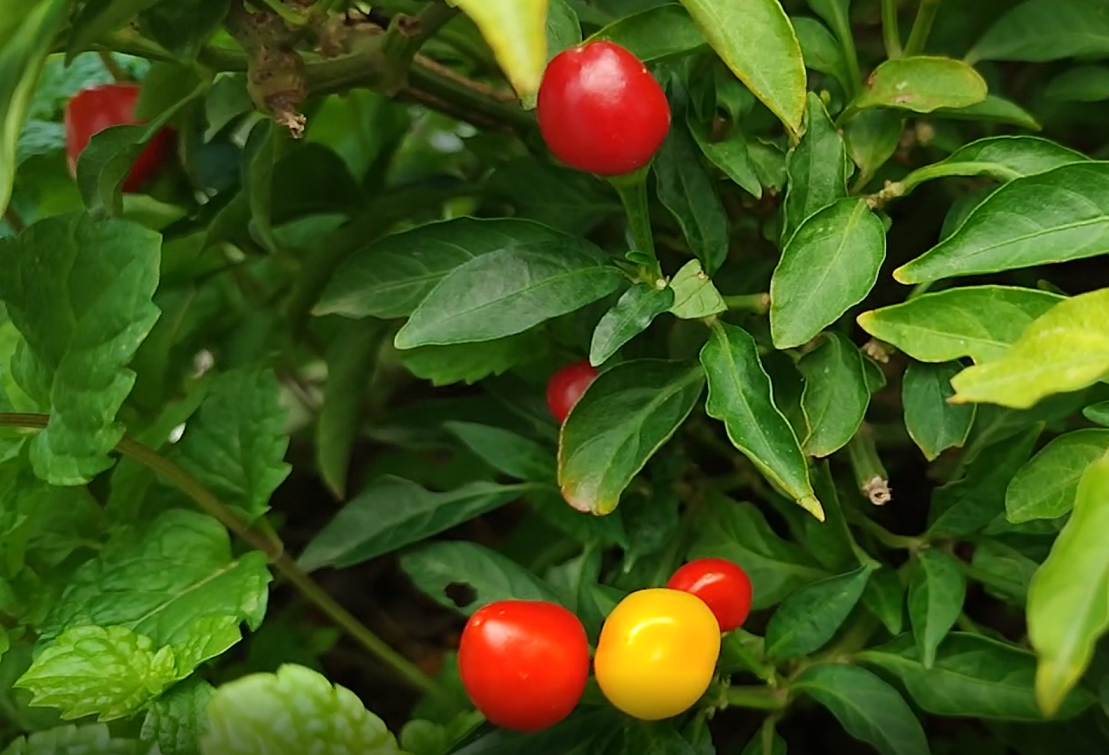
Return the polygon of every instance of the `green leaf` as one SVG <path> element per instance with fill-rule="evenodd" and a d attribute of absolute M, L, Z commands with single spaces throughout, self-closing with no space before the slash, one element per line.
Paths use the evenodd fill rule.
<path fill-rule="evenodd" d="M 1072 515 L 1055 541 L 1047 558 L 1034 575 L 1029 588 L 1027 608 L 1028 638 L 1038 658 L 1036 678 L 1036 698 L 1041 710 L 1049 716 L 1059 710 L 1068 694 L 1077 684 L 1092 660 L 1097 642 L 1109 628 L 1109 550 L 1105 546 L 1105 534 L 1109 529 L 1109 454 L 1091 464 L 1086 470 L 1078 486 Z"/>
<path fill-rule="evenodd" d="M 697 144 L 691 135 L 684 118 L 676 118 L 664 142 L 652 163 L 659 201 L 668 209 L 682 230 L 690 248 L 710 275 L 722 265 L 728 253 L 729 241 L 728 217 L 714 184 L 705 167 Z"/>
<path fill-rule="evenodd" d="M 201 755 L 269 755 L 273 753 L 314 751 L 322 749 L 332 755 L 400 755 L 394 738 L 380 718 L 366 709 L 356 695 L 346 688 L 331 684 L 322 674 L 302 666 L 285 664 L 274 673 L 252 674 L 221 685 L 214 693 L 207 708 L 208 728 L 201 740 Z"/>
<path fill-rule="evenodd" d="M 1024 649 L 979 635 L 954 632 L 941 645 L 930 668 L 921 662 L 919 651 L 909 636 L 899 637 L 885 645 L 865 650 L 856 657 L 864 664 L 876 666 L 896 676 L 916 704 L 929 714 L 945 717 L 1025 721 L 1042 721 L 1044 717 L 1037 706 L 1034 691 L 1036 656 Z M 1074 690 L 1059 711 L 1058 719 L 1072 718 L 1093 703 L 1092 696 L 1084 690 Z"/>
<path fill-rule="evenodd" d="M 475 481 L 448 492 L 432 492 L 409 480 L 387 475 L 373 481 L 339 511 L 311 540 L 298 560 L 300 567 L 308 572 L 324 567 L 344 568 L 360 563 L 439 533 L 500 507 L 520 497 L 527 489 L 527 485 L 503 485 L 491 482 Z"/>
<path fill-rule="evenodd" d="M 107 724 L 85 724 L 60 726 L 32 733 L 18 738 L 2 751 L 2 755 L 69 755 L 79 753 L 83 755 L 156 755 L 157 751 L 151 744 L 139 740 L 113 737 Z"/>
<path fill-rule="evenodd" d="M 1097 256 L 1109 250 L 1109 163 L 1087 162 L 1067 164 L 1045 172 L 1015 179 L 999 188 L 973 209 L 956 231 L 923 255 L 896 269 L 893 274 L 898 282 L 911 284 L 953 277 L 998 272 Z"/>
<path fill-rule="evenodd" d="M 680 268 L 670 281 L 670 287 L 674 293 L 674 301 L 668 311 L 679 319 L 702 319 L 726 311 L 727 306 L 710 278 L 704 272 L 699 260 L 691 259 Z"/>
<path fill-rule="evenodd" d="M 989 285 L 950 289 L 923 295 L 905 302 L 862 313 L 857 318 L 858 325 L 874 337 L 891 344 L 914 359 L 924 362 L 945 362 L 967 357 L 979 364 L 999 359 L 1031 323 L 1065 298 L 1054 293 L 1035 289 Z"/>
<path fill-rule="evenodd" d="M 517 479 L 536 482 L 554 482 L 557 475 L 555 453 L 532 440 L 502 428 L 468 422 L 451 421 L 444 424 L 445 429 L 460 440 L 468 448 L 497 470 Z"/>
<path fill-rule="evenodd" d="M 799 360 L 797 366 L 805 381 L 802 404 L 805 415 L 809 419 L 810 432 L 803 445 L 806 454 L 819 458 L 825 457 L 845 446 L 861 425 L 870 401 L 870 393 L 867 383 L 864 359 L 858 348 L 845 337 L 837 333 L 824 333 L 817 347 Z"/>
<path fill-rule="evenodd" d="M 1013 523 L 1020 523 L 1041 519 L 1054 519 L 1065 515 L 1071 511 L 1080 481 L 1089 466 L 1109 451 L 1109 430 L 1088 428 L 1066 433 L 1055 438 L 1037 452 L 1033 458 L 1023 465 L 1009 483 L 1005 495 L 1006 518 Z"/>
<path fill-rule="evenodd" d="M 888 567 L 882 567 L 871 574 L 861 599 L 867 610 L 882 622 L 891 635 L 899 635 L 903 628 L 905 608 L 905 589 L 898 572 Z"/>
<path fill-rule="evenodd" d="M 1019 409 L 1028 408 L 1046 396 L 1079 390 L 1093 384 L 1109 371 L 1109 288 L 1092 291 L 1064 300 L 1036 319 L 998 360 L 968 368 L 951 380 L 956 392 L 951 400 L 955 402 L 988 402 Z"/>
<path fill-rule="evenodd" d="M 918 552 L 911 573 L 908 591 L 908 607 L 910 621 L 923 666 L 929 669 L 933 664 L 937 649 L 961 613 L 966 597 L 966 580 L 956 558 L 944 551 L 931 548 Z"/>
<path fill-rule="evenodd" d="M 763 188 L 751 156 L 751 152 L 747 140 L 738 128 L 733 128 L 728 134 L 718 139 L 708 133 L 709 129 L 694 121 L 693 109 L 687 110 L 687 125 L 703 155 L 726 175 L 732 181 L 757 199 L 762 198 Z"/>
<path fill-rule="evenodd" d="M 792 17 L 791 21 L 802 50 L 804 63 L 807 68 L 830 76 L 836 80 L 845 92 L 851 91 L 852 85 L 849 71 L 842 47 L 832 32 L 822 22 L 806 17 Z"/>
<path fill-rule="evenodd" d="M 963 108 L 983 102 L 987 95 L 987 83 L 970 65 L 959 60 L 933 56 L 917 56 L 887 60 L 870 74 L 862 91 L 849 106 L 854 109 L 881 107 L 913 111 L 919 113 L 930 113 L 941 108 Z"/>
<path fill-rule="evenodd" d="M 269 369 L 235 369 L 219 375 L 212 380 L 198 411 L 188 420 L 182 437 L 166 455 L 220 497 L 222 502 L 239 510 L 247 520 L 253 522 L 269 510 L 269 498 L 290 474 L 291 466 L 283 460 L 290 441 L 284 427 L 287 412 L 280 399 L 280 388 L 275 374 Z"/>
<path fill-rule="evenodd" d="M 1065 147 L 1051 140 L 1025 135 L 1006 135 L 984 138 L 963 146 L 936 165 L 948 165 L 958 163 L 983 163 L 999 166 L 1023 177 L 1045 172 L 1064 165 L 1090 162 L 1089 157 L 1079 152 Z"/>
<path fill-rule="evenodd" d="M 415 376 L 428 381 L 434 386 L 438 387 L 462 382 L 472 384 L 487 377 L 499 375 L 516 366 L 530 362 L 542 356 L 548 351 L 550 344 L 541 330 L 533 329 L 522 333 L 489 341 L 441 346 L 424 346 L 397 352 L 400 363 Z"/>
<path fill-rule="evenodd" d="M 667 3 L 622 17 L 591 35 L 589 41 L 606 40 L 614 42 L 624 47 L 645 63 L 680 55 L 707 45 L 706 41 L 686 10 L 676 3 Z"/>
<path fill-rule="evenodd" d="M 6 304 L 9 317 L 25 339 L 17 350 L 13 371 L 20 387 L 52 414 L 46 429 L 31 442 L 31 460 L 37 474 L 54 485 L 81 485 L 112 464 L 109 453 L 123 436 L 124 428 L 114 420 L 135 381 L 134 374 L 125 367 L 160 315 L 151 298 L 158 283 L 161 236 L 129 222 L 112 220 L 97 222 L 82 214 L 47 218 L 33 225 L 17 239 L 0 239 L 0 299 Z"/>
<path fill-rule="evenodd" d="M 590 349 L 589 360 L 593 366 L 599 366 L 605 362 L 630 340 L 648 328 L 655 317 L 669 310 L 674 303 L 675 293 L 669 286 L 660 289 L 650 283 L 640 282 L 629 288 L 601 318 L 593 332 Z"/>
<path fill-rule="evenodd" d="M 400 566 L 419 589 L 446 607 L 470 615 L 483 605 L 502 599 L 541 600 L 559 602 L 557 596 L 547 584 L 512 560 L 479 544 L 467 541 L 443 541 L 424 544 L 401 555 Z M 448 588 L 468 587 L 473 594 L 456 601 L 447 592 Z"/>
<path fill-rule="evenodd" d="M 771 718 L 767 718 L 758 732 L 748 743 L 740 755 L 787 755 L 787 743 L 777 732 Z M 715 754 L 715 749 L 709 752 Z"/>
<path fill-rule="evenodd" d="M 805 656 L 823 647 L 835 634 L 859 601 L 872 571 L 869 565 L 807 585 L 787 596 L 769 620 L 766 630 L 766 652 L 769 659 L 776 660 Z"/>
<path fill-rule="evenodd" d="M 1065 71 L 1053 79 L 1044 90 L 1044 95 L 1047 99 L 1064 102 L 1099 102 L 1109 99 L 1109 68 L 1098 66 L 1078 66 Z"/>
<path fill-rule="evenodd" d="M 847 184 L 849 164 L 845 143 L 817 93 L 809 93 L 805 122 L 805 132 L 797 146 L 788 153 L 786 162 L 788 182 L 783 208 L 784 218 L 782 237 L 786 244 L 800 225 L 821 210 L 846 197 L 848 193 Z"/>
<path fill-rule="evenodd" d="M 610 513 L 617 507 L 622 493 L 653 455 L 678 429 L 692 410 L 704 387 L 704 374 L 697 364 L 648 359 L 621 363 L 601 373 L 584 393 L 561 426 L 558 457 L 558 478 L 564 499 L 577 510 L 603 515 Z"/>
<path fill-rule="evenodd" d="M 482 255 L 495 251 L 530 247 L 565 238 L 564 234 L 533 221 L 514 219 L 481 219 L 461 217 L 451 220 L 431 223 L 387 236 L 371 243 L 349 255 L 331 279 L 314 311 L 316 315 L 337 314 L 353 318 L 375 317 L 385 319 L 409 316 L 436 285 L 452 270 Z"/>
<path fill-rule="evenodd" d="M 40 652 L 29 669 L 15 682 L 15 686 L 29 691 L 35 696 L 32 705 L 58 707 L 64 720 L 71 720 L 95 715 L 101 722 L 127 717 L 143 709 L 179 676 L 173 650 L 167 646 L 156 650 L 150 639 L 122 626 L 77 626 L 68 630 Z"/>
<path fill-rule="evenodd" d="M 626 279 L 619 269 L 608 264 L 602 252 L 585 239 L 567 236 L 560 240 L 513 246 L 483 254 L 449 272 L 418 306 L 393 340 L 397 348 L 404 349 L 427 345 L 443 345 L 487 341 L 517 334 L 549 319 L 572 312 L 615 291 Z"/>
<path fill-rule="evenodd" d="M 811 582 L 825 578 L 827 574 L 807 551 L 797 544 L 782 539 L 770 527 L 761 511 L 751 503 L 734 501 L 721 496 L 712 496 L 703 519 L 699 520 L 690 549 L 691 558 L 715 557 L 724 558 L 740 565 L 749 575 L 753 588 L 753 609 L 760 610 L 776 604 L 789 594 Z"/>
<path fill-rule="evenodd" d="M 788 17 L 777 0 L 681 0 L 711 46 L 727 66 L 760 101 L 780 119 L 795 139 L 800 137 L 805 107 L 807 80 L 801 49 Z"/>
<path fill-rule="evenodd" d="M 184 0 L 184 2 L 160 3 L 142 14 L 141 21 L 142 27 L 150 37 L 184 61 L 194 61 L 201 47 L 219 30 L 228 10 L 229 0 Z"/>
<path fill-rule="evenodd" d="M 886 252 L 885 225 L 869 208 L 864 198 L 844 198 L 813 215 L 802 224 L 787 242 L 771 279 L 770 327 L 776 349 L 784 349 L 802 345 L 865 298 L 877 280 Z"/>
<path fill-rule="evenodd" d="M 850 158 L 860 169 L 862 176 L 871 177 L 892 158 L 900 144 L 903 127 L 903 117 L 898 111 L 883 109 L 871 109 L 861 111 L 845 125 L 843 136 Z"/>
<path fill-rule="evenodd" d="M 902 401 L 906 428 L 913 441 L 921 450 L 928 461 L 933 461 L 947 448 L 962 447 L 969 433 L 975 417 L 975 407 L 949 403 L 948 399 L 955 393 L 949 382 L 962 368 L 956 361 L 934 364 L 912 361 L 907 365 L 902 384 Z"/>
<path fill-rule="evenodd" d="M 986 592 L 1021 609 L 1026 604 L 1028 587 L 1039 563 L 1015 548 L 995 540 L 983 538 L 976 543 L 971 563 L 974 569 L 989 578 L 982 580 Z"/>
<path fill-rule="evenodd" d="M 968 60 L 994 60 L 1043 62 L 1072 57 L 1095 56 L 1109 54 L 1109 10 L 1097 0 L 1029 0 L 1015 6 L 996 21 L 967 55 Z"/>
<path fill-rule="evenodd" d="M 547 60 L 546 18 L 547 12 L 547 0 L 450 0 L 449 4 L 461 8 L 475 23 L 494 54 L 499 65 L 517 93 L 525 102 L 533 101 L 540 84 Z"/>
<path fill-rule="evenodd" d="M 1014 102 L 995 95 L 989 94 L 981 103 L 961 108 L 941 108 L 933 113 L 933 117 L 967 121 L 972 121 L 1007 124 L 1034 131 L 1038 131 L 1043 128 L 1034 116 Z"/>
<path fill-rule="evenodd" d="M 199 755 L 201 737 L 207 726 L 207 709 L 215 689 L 206 681 L 195 677 L 174 686 L 153 703 L 148 711 L 142 726 L 142 740 L 149 742 L 156 742 L 161 755 Z"/>
<path fill-rule="evenodd" d="M 547 47 L 546 54 L 548 62 L 560 52 L 577 44 L 582 41 L 582 34 L 579 19 L 573 8 L 564 0 L 548 0 L 545 24 L 547 41 Z"/>
<path fill-rule="evenodd" d="M 792 686 L 803 691 L 832 713 L 850 735 L 871 745 L 882 755 L 930 755 L 931 751 L 920 723 L 897 690 L 870 672 L 858 666 L 836 663 L 818 663 L 807 668 L 795 677 Z"/>
<path fill-rule="evenodd" d="M 794 430 L 775 403 L 770 379 L 762 365 L 754 339 L 743 329 L 717 321 L 713 326 L 710 339 L 701 350 L 700 359 L 708 380 L 707 415 L 724 423 L 727 434 L 733 445 L 749 458 L 760 472 L 819 520 L 824 520 L 823 510 L 813 491 L 806 459 Z"/>
<path fill-rule="evenodd" d="M 1101 401 L 1094 404 L 1087 406 L 1082 409 L 1083 416 L 1090 421 L 1104 427 L 1109 427 L 1109 401 Z"/>

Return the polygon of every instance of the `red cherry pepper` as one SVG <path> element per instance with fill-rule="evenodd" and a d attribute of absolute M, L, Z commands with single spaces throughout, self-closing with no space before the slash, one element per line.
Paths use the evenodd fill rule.
<path fill-rule="evenodd" d="M 564 163 L 577 169 L 605 176 L 615 176 L 630 173 L 648 164 L 663 143 L 671 123 L 670 107 L 662 88 L 638 58 L 624 47 L 608 41 L 598 41 L 567 49 L 555 56 L 548 64 L 537 96 L 537 117 L 542 136 L 553 154 Z"/>
<path fill-rule="evenodd" d="M 546 399 L 549 409 L 560 424 L 564 422 L 569 413 L 598 374 L 596 369 L 591 366 L 586 359 L 567 366 L 558 371 L 550 378 L 546 391 Z"/>
<path fill-rule="evenodd" d="M 64 116 L 67 159 L 71 175 L 76 175 L 77 158 L 87 145 L 92 136 L 112 126 L 136 124 L 134 110 L 140 91 L 138 85 L 126 83 L 114 83 L 93 87 L 83 90 L 70 99 L 66 106 Z M 122 187 L 124 192 L 136 192 L 154 174 L 163 163 L 171 145 L 172 131 L 164 129 L 152 138 L 146 145 L 135 162 Z"/>
<path fill-rule="evenodd" d="M 547 728 L 566 718 L 577 705 L 584 691 L 590 668 L 588 639 L 581 621 L 566 608 L 546 601 L 530 600 L 502 600 L 483 606 L 470 617 L 462 633 L 458 655 L 459 670 L 463 687 L 474 706 L 493 724 L 518 731 L 533 732 Z"/>
<path fill-rule="evenodd" d="M 704 558 L 689 562 L 676 570 L 666 585 L 670 588 L 685 591 L 702 599 L 716 616 L 721 632 L 729 632 L 741 626 L 749 615 L 753 593 L 750 578 L 742 568 L 733 562 L 719 558 Z"/>

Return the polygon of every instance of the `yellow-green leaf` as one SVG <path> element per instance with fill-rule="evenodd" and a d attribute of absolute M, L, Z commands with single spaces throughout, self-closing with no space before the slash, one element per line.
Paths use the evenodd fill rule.
<path fill-rule="evenodd" d="M 950 400 L 956 403 L 992 403 L 1019 409 L 1028 408 L 1049 395 L 1075 391 L 1091 385 L 1109 372 L 1109 288 L 1082 294 L 1062 301 L 1032 322 L 1017 341 L 997 360 L 967 368 L 951 380 L 956 393 Z"/>
<path fill-rule="evenodd" d="M 450 4 L 461 9 L 476 25 L 494 53 L 498 63 L 525 105 L 533 104 L 547 61 L 546 20 L 549 0 L 448 0 Z"/>
<path fill-rule="evenodd" d="M 980 103 L 986 99 L 988 88 L 984 79 L 970 66 L 959 60 L 933 56 L 919 56 L 889 60 L 882 64 L 870 75 L 863 90 L 851 105 L 853 109 L 876 107 L 902 109 L 922 113 L 929 113 L 941 108 L 962 108 Z"/>
<path fill-rule="evenodd" d="M 1038 705 L 1047 716 L 1055 712 L 1089 666 L 1098 640 L 1109 628 L 1109 550 L 1106 546 L 1105 532 L 1109 530 L 1109 453 L 1088 466 L 1078 485 L 1073 513 L 1053 545 L 1047 558 L 1033 576 L 1028 591 L 1027 620 L 1030 642 L 1038 657 L 1035 688 Z"/>
<path fill-rule="evenodd" d="M 795 139 L 800 136 L 806 103 L 807 76 L 799 41 L 789 19 L 778 0 L 681 0 L 711 46 L 728 67 L 784 124 Z"/>

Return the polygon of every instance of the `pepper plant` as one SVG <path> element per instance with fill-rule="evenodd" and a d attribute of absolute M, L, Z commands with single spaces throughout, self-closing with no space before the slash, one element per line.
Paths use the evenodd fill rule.
<path fill-rule="evenodd" d="M 1109 137 L 1109 4 L 1091 0 L 0 0 L 0 753 L 533 755 L 1102 754 L 1109 745 L 1109 335 Z"/>

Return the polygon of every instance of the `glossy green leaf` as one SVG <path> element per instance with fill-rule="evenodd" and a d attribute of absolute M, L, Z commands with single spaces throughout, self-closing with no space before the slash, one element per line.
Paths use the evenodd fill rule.
<path fill-rule="evenodd" d="M 693 259 L 683 265 L 670 281 L 670 287 L 674 293 L 674 300 L 669 312 L 680 319 L 701 319 L 726 311 L 727 305 L 709 277 L 704 271 L 699 260 Z"/>
<path fill-rule="evenodd" d="M 463 444 L 491 466 L 501 472 L 521 480 L 537 482 L 554 482 L 557 475 L 555 453 L 528 438 L 498 427 L 470 422 L 452 421 L 444 423 L 444 429 L 459 439 Z"/>
<path fill-rule="evenodd" d="M 1027 618 L 1029 640 L 1038 658 L 1035 687 L 1037 701 L 1041 710 L 1050 715 L 1059 710 L 1070 691 L 1076 686 L 1093 658 L 1096 643 L 1109 629 L 1109 550 L 1105 546 L 1105 534 L 1109 529 L 1109 455 L 1100 458 L 1087 468 L 1078 486 L 1072 515 L 1055 541 L 1047 558 L 1033 577 L 1028 593 Z"/>
<path fill-rule="evenodd" d="M 777 0 L 681 0 L 706 39 L 727 66 L 783 123 L 793 136 L 800 137 L 805 106 L 807 80 L 801 49 L 788 17 Z"/>
<path fill-rule="evenodd" d="M 1043 398 L 1053 394 L 1079 390 L 1092 384 L 1109 372 L 1109 288 L 1094 291 L 1066 299 L 1035 320 L 998 360 L 967 368 L 951 381 L 957 391 L 952 402 L 988 402 L 1021 409 L 1030 407 Z"/>
<path fill-rule="evenodd" d="M 885 225 L 869 208 L 864 199 L 844 198 L 818 212 L 802 223 L 786 244 L 771 280 L 770 327 L 775 346 L 784 349 L 802 345 L 865 298 L 877 280 L 886 252 Z"/>
<path fill-rule="evenodd" d="M 1021 177 L 1045 172 L 1064 165 L 1090 161 L 1089 157 L 1045 138 L 1023 135 L 1006 135 L 983 138 L 970 143 L 958 149 L 938 164 L 947 165 L 958 163 L 984 163 L 1002 167 Z"/>
<path fill-rule="evenodd" d="M 901 633 L 904 624 L 905 604 L 905 588 L 897 571 L 887 567 L 882 567 L 872 573 L 861 598 L 863 605 L 880 621 L 890 634 L 895 636 Z"/>
<path fill-rule="evenodd" d="M 582 42 L 582 33 L 578 17 L 573 7 L 564 0 L 548 0 L 547 4 L 545 24 L 547 41 L 546 57 L 548 62 L 559 53 L 566 49 Z"/>
<path fill-rule="evenodd" d="M 558 457 L 558 479 L 564 498 L 577 510 L 603 515 L 610 513 L 617 507 L 622 493 L 653 455 L 678 429 L 692 410 L 704 387 L 704 374 L 697 364 L 648 359 L 621 363 L 601 373 L 589 387 L 571 411 L 561 428 Z"/>
<path fill-rule="evenodd" d="M 417 587 L 445 607 L 468 614 L 491 602 L 504 599 L 544 600 L 559 602 L 557 596 L 546 583 L 509 558 L 476 543 L 465 541 L 432 541 L 405 552 L 400 558 L 401 567 Z"/>
<path fill-rule="evenodd" d="M 766 653 L 769 658 L 777 660 L 805 656 L 823 647 L 835 634 L 859 601 L 872 571 L 871 567 L 865 566 L 850 572 L 809 584 L 788 595 L 771 617 L 766 630 Z"/>
<path fill-rule="evenodd" d="M 683 54 L 704 46 L 707 42 L 686 10 L 676 3 L 667 3 L 622 17 L 591 35 L 589 41 L 607 40 L 622 45 L 645 63 Z"/>
<path fill-rule="evenodd" d="M 1001 60 L 1041 62 L 1081 56 L 1109 54 L 1109 10 L 1098 0 L 1030 0 L 1015 5 L 995 22 L 967 55 L 968 60 Z"/>
<path fill-rule="evenodd" d="M 1027 650 L 979 635 L 954 631 L 943 641 L 930 668 L 922 663 L 919 651 L 909 636 L 897 637 L 888 644 L 865 650 L 856 657 L 863 663 L 875 666 L 896 676 L 916 704 L 929 714 L 945 717 L 1024 721 L 1042 721 L 1044 717 L 1037 705 L 1034 692 L 1036 656 Z M 1067 699 L 1058 716 L 1061 720 L 1072 717 L 1092 704 L 1092 696 L 1084 690 L 1076 690 Z"/>
<path fill-rule="evenodd" d="M 969 433 L 975 417 L 975 406 L 951 404 L 947 400 L 955 393 L 949 381 L 963 368 L 956 362 L 930 363 L 912 361 L 907 366 L 902 383 L 902 401 L 906 428 L 913 441 L 921 450 L 928 461 L 933 461 L 946 449 L 962 446 Z"/>
<path fill-rule="evenodd" d="M 486 341 L 517 334 L 549 319 L 572 312 L 615 291 L 626 279 L 619 269 L 609 264 L 599 249 L 584 239 L 568 236 L 563 239 L 526 246 L 519 245 L 487 253 L 467 262 L 448 273 L 417 307 L 393 340 L 398 349 Z"/>
<path fill-rule="evenodd" d="M 1019 523 L 1040 519 L 1054 519 L 1070 512 L 1074 504 L 1079 483 L 1089 465 L 1109 451 L 1109 430 L 1088 428 L 1077 430 L 1058 436 L 1037 452 L 1034 457 L 1021 467 L 1009 484 L 1005 494 L 1006 517 L 1010 522 Z"/>
<path fill-rule="evenodd" d="M 447 492 L 432 492 L 409 480 L 392 476 L 385 476 L 373 481 L 317 532 L 298 559 L 301 568 L 309 572 L 326 566 L 344 568 L 360 563 L 439 533 L 504 505 L 520 497 L 527 489 L 527 485 L 503 485 L 492 482 L 476 481 Z"/>
<path fill-rule="evenodd" d="M 1079 66 L 1066 70 L 1051 81 L 1044 90 L 1044 96 L 1052 100 L 1066 102 L 1099 102 L 1109 99 L 1109 68 L 1101 66 Z"/>
<path fill-rule="evenodd" d="M 701 350 L 700 360 L 708 380 L 707 415 L 724 423 L 729 439 L 770 481 L 818 519 L 823 520 L 824 514 L 812 488 L 807 462 L 794 430 L 774 401 L 772 384 L 760 360 L 755 340 L 741 328 L 717 321 L 713 326 L 710 339 Z"/>
<path fill-rule="evenodd" d="M 830 76 L 838 82 L 845 92 L 851 89 L 850 76 L 842 47 L 832 32 L 822 22 L 806 17 L 792 17 L 791 21 L 802 50 L 804 62 L 807 68 Z"/>
<path fill-rule="evenodd" d="M 1096 256 L 1109 251 L 1109 163 L 1091 162 L 1066 164 L 1045 172 L 1016 179 L 999 188 L 975 208 L 955 232 L 923 255 L 895 270 L 893 276 L 901 283 L 912 284 L 946 278 L 997 272 Z"/>
<path fill-rule="evenodd" d="M 910 622 L 923 667 L 930 668 L 933 664 L 937 649 L 960 615 L 966 598 L 966 581 L 962 571 L 954 556 L 944 551 L 931 548 L 919 552 L 916 556 L 909 583 L 907 600 Z"/>
<path fill-rule="evenodd" d="M 887 109 L 869 109 L 860 112 L 844 126 L 844 138 L 850 158 L 860 170 L 863 176 L 872 176 L 892 158 L 900 144 L 903 126 L 903 116 L 896 111 Z"/>
<path fill-rule="evenodd" d="M 888 60 L 880 65 L 869 76 L 862 91 L 850 105 L 856 109 L 879 107 L 907 110 L 920 113 L 929 113 L 941 108 L 962 108 L 982 102 L 987 96 L 987 83 L 971 66 L 959 60 L 933 56 L 918 56 Z"/>
<path fill-rule="evenodd" d="M 848 195 L 849 161 L 845 144 L 819 96 L 810 92 L 805 117 L 806 130 L 799 143 L 787 156 L 788 185 L 783 207 L 784 218 L 782 238 L 787 243 L 801 224 L 821 210 Z"/>
<path fill-rule="evenodd" d="M 551 347 L 542 330 L 534 328 L 525 332 L 489 341 L 438 346 L 423 346 L 396 352 L 400 363 L 415 376 L 428 381 L 436 387 L 460 383 L 472 384 L 491 376 L 497 376 L 516 366 L 528 363 L 545 355 Z"/>
<path fill-rule="evenodd" d="M 669 310 L 674 303 L 675 291 L 668 286 L 661 289 L 654 285 L 641 281 L 629 288 L 601 318 L 594 330 L 590 346 L 589 361 L 594 367 L 603 364 L 625 344 L 648 328 L 657 316 Z"/>
<path fill-rule="evenodd" d="M 207 709 L 215 689 L 206 681 L 195 676 L 185 681 L 175 685 L 157 699 L 149 709 L 143 722 L 141 736 L 144 741 L 157 743 L 161 755 L 196 755 L 199 751 L 199 742 L 208 725 Z"/>
<path fill-rule="evenodd" d="M 791 686 L 802 691 L 831 712 L 850 735 L 871 745 L 882 755 L 930 755 L 931 751 L 920 723 L 910 708 L 895 688 L 861 667 L 838 663 L 819 663 L 808 667 L 795 677 Z"/>
<path fill-rule="evenodd" d="M 1109 427 L 1109 401 L 1101 401 L 1094 404 L 1087 406 L 1082 409 L 1083 416 L 1090 421 L 1104 427 Z"/>
<path fill-rule="evenodd" d="M 949 289 L 916 297 L 905 302 L 862 313 L 857 318 L 858 324 L 870 335 L 894 346 L 917 361 L 937 363 L 968 357 L 979 364 L 999 359 L 1034 320 L 1062 301 L 1065 297 L 1043 290 L 989 285 Z"/>
<path fill-rule="evenodd" d="M 547 43 L 546 32 L 547 0 L 450 0 L 450 4 L 460 8 L 472 19 L 493 51 L 498 63 L 519 96 L 526 101 L 533 99 L 539 87 L 547 60 Z"/>
<path fill-rule="evenodd" d="M 811 430 L 803 445 L 806 454 L 820 458 L 825 457 L 845 446 L 860 426 L 870 401 L 870 392 L 867 384 L 863 356 L 856 346 L 841 334 L 828 332 L 824 335 L 817 347 L 799 360 L 797 366 L 805 380 L 802 404 Z"/>

